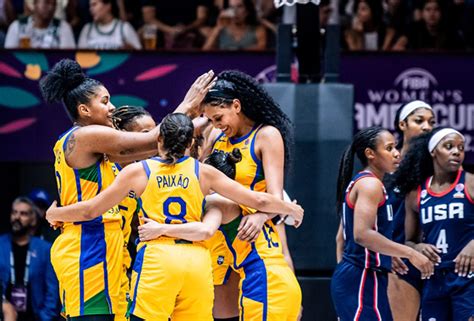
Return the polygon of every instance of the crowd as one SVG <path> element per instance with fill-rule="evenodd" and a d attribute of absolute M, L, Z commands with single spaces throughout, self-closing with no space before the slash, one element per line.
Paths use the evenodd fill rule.
<path fill-rule="evenodd" d="M 295 7 L 284 6 L 276 9 L 272 0 L 181 0 L 175 1 L 151 0 L 0 0 L 0 47 L 9 48 L 152 49 L 191 50 L 261 50 L 272 49 L 275 44 L 277 25 L 281 23 L 295 23 Z M 319 17 L 322 33 L 328 24 L 339 24 L 342 29 L 341 46 L 348 50 L 461 50 L 474 48 L 474 4 L 469 0 L 321 0 Z"/>

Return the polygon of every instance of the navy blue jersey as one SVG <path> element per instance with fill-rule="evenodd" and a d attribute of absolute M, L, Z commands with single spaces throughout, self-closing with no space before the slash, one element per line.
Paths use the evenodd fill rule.
<path fill-rule="evenodd" d="M 392 237 L 393 241 L 398 243 L 405 244 L 405 198 L 400 195 L 398 188 L 394 188 L 388 191 L 388 197 L 389 195 L 388 201 L 391 205 L 393 210 L 394 215 L 393 220 L 393 233 Z"/>
<path fill-rule="evenodd" d="M 375 177 L 372 173 L 365 171 L 357 174 L 346 189 L 345 200 L 343 206 L 343 215 L 342 219 L 344 240 L 345 240 L 343 258 L 352 263 L 361 267 L 387 271 L 391 271 L 391 257 L 383 255 L 379 253 L 368 250 L 355 242 L 353 233 L 354 221 L 354 204 L 351 204 L 349 197 L 350 192 L 355 183 L 359 180 L 368 177 Z M 391 240 L 393 227 L 392 228 L 393 213 L 385 188 L 383 188 L 384 200 L 378 206 L 377 215 L 373 229 Z"/>
<path fill-rule="evenodd" d="M 430 185 L 432 177 L 428 178 L 426 182 L 418 188 L 418 201 L 421 227 L 424 237 L 423 242 L 435 245 L 441 251 L 440 255 L 442 262 L 439 268 L 454 266 L 453 261 L 460 252 L 474 237 L 474 202 L 465 187 L 465 172 L 460 170 L 454 183 L 445 191 L 441 193 L 436 193 L 430 189 Z"/>

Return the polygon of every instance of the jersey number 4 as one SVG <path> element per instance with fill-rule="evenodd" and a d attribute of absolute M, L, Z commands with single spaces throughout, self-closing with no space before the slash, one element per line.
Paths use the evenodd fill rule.
<path fill-rule="evenodd" d="M 438 238 L 436 242 L 436 247 L 440 250 L 441 250 L 443 254 L 449 253 L 448 252 L 448 247 L 446 235 L 446 231 L 445 229 L 441 229 L 439 233 Z"/>

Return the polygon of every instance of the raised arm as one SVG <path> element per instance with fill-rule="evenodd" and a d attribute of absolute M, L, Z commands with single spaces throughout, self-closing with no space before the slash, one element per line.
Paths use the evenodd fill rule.
<path fill-rule="evenodd" d="M 127 166 L 121 171 L 111 185 L 92 199 L 61 207 L 56 207 L 56 201 L 48 210 L 46 216 L 47 220 L 51 223 L 58 222 L 75 222 L 91 220 L 99 216 L 121 202 L 128 195 L 130 191 L 134 191 L 138 198 L 145 190 L 148 180 L 147 176 L 143 168 L 141 163 L 136 163 Z"/>
<path fill-rule="evenodd" d="M 237 203 L 265 212 L 282 214 L 283 215 L 288 214 L 293 216 L 298 223 L 297 226 L 301 223 L 304 213 L 302 207 L 297 204 L 285 202 L 282 200 L 274 196 L 267 193 L 255 192 L 245 188 L 240 184 L 232 180 L 216 169 L 211 166 L 204 164 L 200 164 L 200 172 L 205 180 L 200 180 L 203 192 L 207 194 L 210 189 Z"/>

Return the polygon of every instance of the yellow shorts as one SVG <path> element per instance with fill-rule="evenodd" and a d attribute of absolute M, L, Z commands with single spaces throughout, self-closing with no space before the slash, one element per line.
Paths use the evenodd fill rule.
<path fill-rule="evenodd" d="M 123 236 L 119 222 L 112 222 L 104 224 L 97 219 L 80 224 L 68 225 L 54 243 L 51 249 L 51 261 L 59 282 L 59 292 L 65 316 L 74 317 L 87 315 L 106 314 L 115 314 L 118 305 L 122 268 L 122 258 Z"/>
<path fill-rule="evenodd" d="M 167 239 L 158 239 L 139 245 L 132 274 L 131 298 L 133 298 L 129 313 L 148 321 L 166 321 L 170 318 L 174 321 L 213 321 L 212 311 L 214 296 L 210 255 L 208 249 L 202 244 L 185 243 L 181 240 Z"/>
<path fill-rule="evenodd" d="M 121 282 L 119 299 L 117 311 L 114 320 L 117 321 L 125 321 L 129 319 L 126 316 L 129 303 L 130 284 L 130 280 L 127 274 L 127 272 L 128 268 L 126 264 L 123 265 L 123 270 L 121 278 Z"/>
<path fill-rule="evenodd" d="M 258 261 L 249 266 L 239 270 L 241 278 L 240 289 L 240 321 L 296 321 L 298 316 L 301 305 L 302 297 L 301 289 L 293 272 L 284 260 L 276 259 L 277 260 Z"/>
<path fill-rule="evenodd" d="M 232 270 L 232 266 L 233 258 L 232 254 L 226 244 L 225 238 L 222 232 L 218 230 L 213 236 L 205 242 L 205 243 L 209 250 L 211 255 L 212 264 L 213 284 L 216 285 L 221 285 L 226 284 Z"/>

